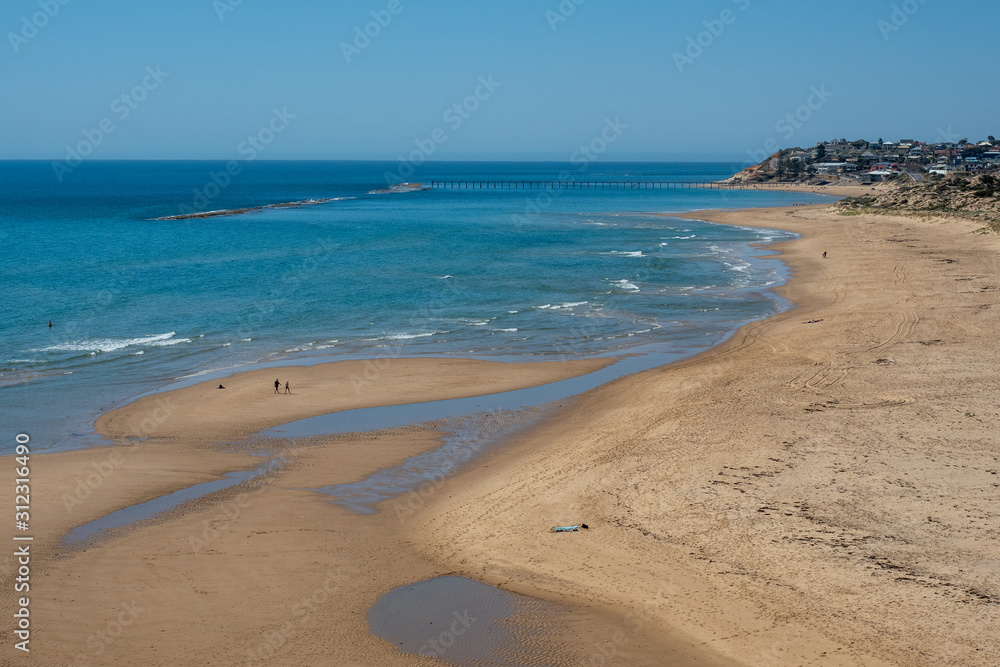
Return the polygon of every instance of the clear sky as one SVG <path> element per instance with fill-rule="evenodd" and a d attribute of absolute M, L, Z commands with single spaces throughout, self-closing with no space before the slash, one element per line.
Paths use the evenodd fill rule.
<path fill-rule="evenodd" d="M 773 140 L 777 146 L 810 145 L 833 138 L 979 139 L 1000 134 L 1000 86 L 995 71 L 1000 59 L 1000 3 L 995 0 L 842 0 L 838 2 L 801 0 L 505 0 L 496 3 L 477 0 L 90 0 L 5 0 L 0 11 L 0 82 L 2 86 L 0 158 L 63 159 L 67 146 L 92 141 L 92 158 L 240 158 L 239 148 L 249 135 L 270 139 L 257 156 L 264 159 L 396 159 L 421 144 L 433 159 L 565 159 L 618 121 L 603 159 L 698 160 L 747 160 Z"/>

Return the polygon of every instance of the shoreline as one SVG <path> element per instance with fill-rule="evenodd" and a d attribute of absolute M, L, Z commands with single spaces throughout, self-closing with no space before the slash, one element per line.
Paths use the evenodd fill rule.
<path fill-rule="evenodd" d="M 341 411 L 484 395 L 537 386 L 586 374 L 611 365 L 618 357 L 606 357 L 565 361 L 511 363 L 446 357 L 402 357 L 391 358 L 322 362 L 307 366 L 277 366 L 238 372 L 218 381 L 214 379 L 187 386 L 146 395 L 98 416 L 94 430 L 111 442 L 144 437 L 179 439 L 190 442 L 244 439 L 281 424 Z M 271 377 L 280 378 L 276 388 Z M 290 383 L 287 395 L 284 382 Z"/>
<path fill-rule="evenodd" d="M 870 194 L 874 192 L 880 194 L 889 190 L 887 183 L 862 184 L 843 181 L 840 181 L 825 185 L 812 185 L 805 183 L 776 183 L 746 184 L 745 189 L 765 191 L 770 190 L 824 194 L 840 197 L 851 197 Z"/>
<path fill-rule="evenodd" d="M 281 640 L 320 634 L 332 623 L 352 639 L 340 650 L 340 663 L 356 662 L 359 647 L 380 664 L 425 664 L 410 656 L 394 657 L 392 648 L 368 632 L 363 614 L 381 593 L 410 582 L 412 574 L 442 575 L 400 545 L 396 514 L 364 515 L 350 512 L 312 489 L 357 481 L 439 446 L 447 432 L 432 424 L 326 437 L 249 442 L 245 436 L 265 426 L 300 418 L 302 410 L 321 413 L 370 405 L 393 405 L 413 400 L 415 390 L 423 401 L 496 393 L 576 377 L 612 364 L 616 358 L 518 364 L 456 359 L 398 358 L 365 376 L 366 362 L 356 361 L 244 372 L 222 381 L 228 389 L 218 390 L 214 381 L 144 397 L 102 417 L 101 430 L 119 444 L 32 456 L 33 501 L 32 618 L 37 628 L 32 646 L 41 659 L 62 664 L 124 664 L 135 658 L 136 645 L 155 646 L 143 655 L 143 664 L 178 664 L 176 636 L 160 634 L 162 629 L 191 621 L 203 628 L 203 619 L 190 610 L 212 608 L 212 618 L 233 618 L 232 607 L 241 606 L 248 581 L 284 581 L 280 593 L 265 584 L 252 593 L 259 600 L 225 630 L 239 634 L 248 627 L 277 633 Z M 151 520 L 143 519 L 81 547 L 64 546 L 60 540 L 74 527 L 196 484 L 218 480 L 230 471 L 255 468 L 265 461 L 261 455 L 282 460 L 282 465 L 265 476 L 192 500 Z M 215 647 L 215 634 L 194 631 L 185 631 L 185 656 L 196 643 L 202 656 L 231 651 L 223 664 L 243 664 L 248 650 L 257 651 L 262 660 L 275 649 L 251 630 L 235 645 Z M 121 643 L 97 640 L 128 604 L 146 610 Z M 288 628 L 289 612 L 299 599 L 315 594 L 328 602 L 335 591 L 338 605 L 325 604 Z M 318 637 L 287 664 L 313 664 L 331 654 L 327 641 Z M 270 381 L 277 372 L 294 373 L 293 394 L 274 396 Z M 230 583 L 208 602 L 197 580 L 212 588 L 218 575 Z M 175 577 L 157 575 L 153 563 L 168 563 Z M 361 392 L 352 391 L 352 374 L 365 379 Z M 0 597 L 13 606 L 10 585 Z M 304 405 L 290 409 L 285 400 L 300 400 Z M 268 402 L 282 406 L 268 413 Z"/>
<path fill-rule="evenodd" d="M 158 390 L 175 378 L 178 385 L 211 377 L 274 364 L 323 363 L 322 355 L 382 356 L 383 349 L 392 357 L 397 343 L 416 346 L 414 354 L 435 353 L 450 355 L 473 349 L 505 361 L 508 354 L 531 361 L 551 356 L 559 358 L 566 349 L 559 344 L 560 317 L 552 321 L 557 311 L 533 313 L 535 305 L 528 294 L 521 313 L 502 327 L 516 328 L 515 321 L 525 321 L 528 328 L 542 322 L 549 330 L 529 341 L 521 334 L 495 332 L 488 340 L 481 337 L 495 326 L 471 329 L 452 327 L 458 333 L 402 341 L 392 340 L 400 332 L 411 335 L 404 327 L 378 333 L 359 330 L 333 346 L 327 339 L 315 340 L 304 329 L 301 333 L 293 322 L 286 326 L 275 320 L 276 332 L 263 331 L 252 343 L 221 335 L 195 318 L 187 327 L 182 323 L 146 330 L 139 325 L 146 315 L 128 316 L 105 335 L 98 326 L 72 334 L 58 315 L 55 328 L 35 339 L 35 331 L 16 343 L 24 358 L 11 366 L 21 368 L 21 360 L 29 365 L 12 373 L 33 375 L 36 365 L 41 376 L 16 393 L 13 416 L 22 424 L 33 424 L 38 436 L 48 438 L 50 451 L 67 451 L 100 443 L 100 437 L 82 421 Z M 589 346 L 595 353 L 608 348 L 633 345 L 640 337 L 652 342 L 657 332 L 643 332 L 644 326 L 625 329 L 628 323 L 622 322 L 621 340 L 604 340 Z M 46 402 L 54 390 L 67 402 L 61 420 L 47 420 Z M 611 301 L 630 299 L 626 290 L 612 289 Z M 433 284 L 435 290 L 447 292 L 457 288 L 447 281 Z M 772 195 L 758 194 L 743 197 L 754 202 Z M 54 348 L 34 357 L 27 350 Z M 79 359 L 63 348 L 81 348 Z M 599 296 L 603 284 L 594 280 L 595 295 Z M 486 315 L 505 318 L 502 308 Z M 655 310 L 643 309 L 640 314 L 656 317 Z M 794 196 L 784 192 L 773 197 L 784 200 Z M 172 340 L 152 340 L 173 332 Z M 690 204 L 706 206 L 700 196 Z M 160 232 L 171 233 L 168 227 L 158 227 Z M 577 318 L 591 323 L 605 320 Z M 584 304 L 578 311 L 596 307 Z M 624 337 L 635 332 L 636 338 Z M 87 358 L 86 352 L 97 352 Z M 91 390 L 100 386 L 101 392 Z"/>
<path fill-rule="evenodd" d="M 117 445 L 49 453 L 39 469 L 60 488 L 76 487 L 74 491 L 38 508 L 49 529 L 39 546 L 56 556 L 58 563 L 67 558 L 77 561 L 68 568 L 96 581 L 112 577 L 103 584 L 109 588 L 120 573 L 104 569 L 100 559 L 84 565 L 87 552 L 116 554 L 114 560 L 132 560 L 150 534 L 157 544 L 177 521 L 188 522 L 221 506 L 231 509 L 260 483 L 244 484 L 197 499 L 151 519 L 144 518 L 98 538 L 98 542 L 81 549 L 60 544 L 60 537 L 73 527 L 191 486 L 217 480 L 231 471 L 253 468 L 260 463 L 254 448 L 232 443 L 268 427 L 333 411 L 327 401 L 311 402 L 306 410 L 275 414 L 252 407 L 272 397 L 271 375 L 293 373 L 292 389 L 345 394 L 346 381 L 362 376 L 364 393 L 374 384 L 379 399 L 340 401 L 339 410 L 411 402 L 405 395 L 419 388 L 425 401 L 519 389 L 588 373 L 609 365 L 620 358 L 604 356 L 566 362 L 498 362 L 434 357 L 389 359 L 390 373 L 380 366 L 367 359 L 243 371 L 221 380 L 226 389 L 218 391 L 215 379 L 175 389 L 149 393 L 98 416 L 95 431 Z M 318 487 L 357 481 L 412 456 L 440 446 L 444 431 L 417 427 L 367 432 L 359 437 L 307 438 L 278 448 L 277 454 L 293 461 L 267 479 L 288 481 L 285 469 L 294 470 L 308 451 L 325 447 L 351 459 L 344 478 L 322 478 L 312 482 Z M 435 379 L 438 385 L 429 395 L 425 385 L 430 368 L 468 363 L 481 368 L 507 370 L 489 389 L 476 392 L 456 391 L 455 384 L 468 385 L 452 368 Z M 382 524 L 392 519 L 403 523 L 425 500 L 423 490 L 383 502 Z M 408 568 L 426 567 L 426 562 L 397 543 L 384 545 L 395 560 L 381 562 L 384 568 L 406 563 Z M 49 611 L 69 622 L 74 607 L 62 592 Z M 360 456 L 348 450 L 367 440 L 384 440 L 385 453 L 368 451 Z M 330 513 L 329 500 L 311 491 L 311 510 Z M 108 478 L 81 484 L 81 472 L 90 470 L 108 472 Z M 570 619 L 570 626 L 585 634 L 596 622 Z M 356 521 L 355 515 L 337 507 L 335 523 Z M 602 619 L 597 628 L 612 621 L 592 609 L 589 616 Z M 341 371 L 336 379 L 320 378 L 334 367 Z M 412 583 L 408 576 L 394 581 L 394 586 Z M 428 577 L 450 573 L 446 570 L 429 570 Z M 395 365 L 406 384 L 386 388 L 400 379 Z M 209 519 L 205 530 L 212 530 L 217 520 Z M 412 664 L 412 656 L 401 656 L 403 664 Z M 251 407 L 237 407 L 243 398 Z M 230 441 L 226 447 L 215 444 L 220 440 Z M 87 596 L 77 591 L 77 601 Z M 392 586 L 377 589 L 383 594 Z M 367 607 L 375 600 L 366 598 Z"/>
<path fill-rule="evenodd" d="M 982 357 L 999 325 L 989 303 L 998 239 L 968 236 L 975 226 L 872 216 L 840 217 L 819 206 L 689 214 L 713 222 L 785 229 L 803 237 L 773 245 L 791 267 L 792 278 L 779 290 L 795 307 L 745 327 L 727 342 L 688 360 L 618 380 L 581 397 L 572 411 L 555 416 L 488 461 L 489 468 L 459 472 L 450 487 L 456 494 L 420 515 L 415 547 L 436 563 L 477 563 L 476 578 L 551 601 L 600 607 L 628 615 L 659 594 L 666 611 L 655 620 L 691 646 L 707 646 L 742 664 L 938 664 L 987 665 L 998 648 L 992 628 L 1000 619 L 1000 585 L 990 549 L 1000 518 L 995 508 L 996 460 L 989 433 L 972 419 L 1000 425 L 988 397 L 970 398 L 964 382 L 998 388 Z M 567 552 L 542 531 L 547 524 L 586 520 L 593 528 Z M 476 541 L 463 535 L 486 503 L 507 532 Z M 962 446 L 949 447 L 936 421 L 957 408 L 963 406 L 966 426 L 950 425 Z M 947 471 L 970 468 L 968 482 Z M 952 367 L 947 384 L 936 369 Z M 631 424 L 623 434 L 614 425 Z"/>
<path fill-rule="evenodd" d="M 116 584 L 109 563 L 128 561 L 127 571 L 153 600 L 165 595 L 217 613 L 248 598 L 265 601 L 258 591 L 240 591 L 238 577 L 208 600 L 184 584 L 220 558 L 255 581 L 252 571 L 288 572 L 267 561 L 268 549 L 288 550 L 265 535 L 293 531 L 295 551 L 286 553 L 313 574 L 304 590 L 327 581 L 312 553 L 339 553 L 341 566 L 356 568 L 349 581 L 336 583 L 354 613 L 393 586 L 442 574 L 462 574 L 511 590 L 610 614 L 582 628 L 612 636 L 615 615 L 653 606 L 643 631 L 665 632 L 672 646 L 721 654 L 718 664 L 766 659 L 772 664 L 789 664 L 827 651 L 828 664 L 903 664 L 863 658 L 868 651 L 894 656 L 859 628 L 860 648 L 847 648 L 844 629 L 823 630 L 791 600 L 778 600 L 791 610 L 775 624 L 777 604 L 750 584 L 733 584 L 733 573 L 709 572 L 705 563 L 726 562 L 741 577 L 794 587 L 771 572 L 781 560 L 772 555 L 755 562 L 757 508 L 711 506 L 701 485 L 712 478 L 712 491 L 782 475 L 770 469 L 739 483 L 729 479 L 747 453 L 740 449 L 718 452 L 666 446 L 680 432 L 707 446 L 709 440 L 686 423 L 690 420 L 719 435 L 736 419 L 728 403 L 739 395 L 733 388 L 719 394 L 728 366 L 791 357 L 810 368 L 819 362 L 793 345 L 853 312 L 832 316 L 823 309 L 840 309 L 851 290 L 810 291 L 836 280 L 814 256 L 832 221 L 845 229 L 874 224 L 869 218 L 833 219 L 817 205 L 675 215 L 729 224 L 787 229 L 804 237 L 768 246 L 792 261 L 789 280 L 778 291 L 793 304 L 789 311 L 745 326 L 724 343 L 689 359 L 619 379 L 572 400 L 562 411 L 426 493 L 386 501 L 377 520 L 348 513 L 303 489 L 332 483 L 331 475 L 350 481 L 436 445 L 442 434 L 434 429 L 403 429 L 296 443 L 283 453 L 290 462 L 280 484 L 263 486 L 244 511 L 218 524 L 219 508 L 231 507 L 246 489 L 237 489 L 83 554 L 45 563 L 64 573 L 87 572 L 127 598 L 128 583 Z M 107 479 L 73 515 L 149 492 L 150 470 L 170 471 L 158 481 L 163 489 L 183 478 L 204 478 L 251 460 L 250 455 L 183 443 L 192 438 L 207 442 L 206 434 L 165 429 L 163 441 L 123 448 L 103 448 L 58 454 L 68 465 L 54 476 L 68 480 L 80 469 L 120 449 L 129 456 L 114 469 L 130 471 Z M 331 623 L 346 630 L 331 654 L 356 663 L 361 658 L 386 664 L 425 664 L 421 657 L 397 654 L 381 640 L 366 637 L 363 620 L 324 606 L 295 632 L 296 643 L 307 638 L 332 649 L 321 628 Z M 103 606 L 110 613 L 119 603 L 105 591 L 86 604 L 68 602 L 88 597 L 88 585 L 78 582 L 66 591 L 43 593 L 41 625 Z M 169 644 L 155 634 L 156 623 L 183 623 L 162 604 L 149 628 L 130 636 L 158 647 L 159 664 L 169 664 Z M 171 569 L 187 576 L 156 586 L 143 565 L 169 545 L 170 560 L 186 565 Z M 580 552 L 565 553 L 565 537 L 541 532 L 548 524 L 587 520 L 596 530 L 571 536 Z M 104 664 L 85 648 L 85 636 L 101 626 L 96 618 L 52 636 L 79 648 L 97 664 Z M 183 548 L 201 518 L 221 529 L 209 552 Z M 658 499 L 651 508 L 639 488 L 651 483 L 682 499 Z M 231 628 L 270 627 L 246 610 L 230 621 Z M 206 639 L 196 643 L 211 656 L 241 655 Z M 828 246 L 835 261 L 854 241 L 843 237 Z M 934 223 L 899 219 L 885 225 L 934 229 Z M 64 508 L 49 498 L 50 528 L 71 522 L 54 520 Z M 723 535 L 739 537 L 735 556 L 718 543 Z M 280 656 L 291 664 L 309 654 L 300 646 Z M 869 413 L 911 405 L 904 402 L 859 407 Z M 674 473 L 655 466 L 658 457 L 688 469 Z M 694 408 L 712 405 L 717 418 L 707 423 Z M 825 621 L 844 616 L 832 605 L 818 610 Z M 659 515 L 672 516 L 684 530 L 660 527 Z M 814 391 L 822 382 L 807 377 L 795 391 Z M 766 369 L 747 372 L 764 386 L 772 379 Z M 486 522 L 504 529 L 469 533 L 468 527 Z M 824 322 L 804 329 L 799 321 L 818 313 Z M 363 536 L 370 549 L 342 542 L 351 535 Z M 721 535 L 700 535 L 698 517 Z M 741 394 L 754 392 L 753 384 L 736 379 Z M 709 478 L 706 465 L 723 464 L 723 471 Z M 330 526 L 319 536 L 308 527 L 318 522 Z M 886 343 L 882 350 L 903 344 L 905 334 Z M 367 576 L 378 578 L 375 586 L 358 583 Z M 755 466 L 768 465 L 755 449 Z M 658 414 L 650 408 L 650 396 L 657 398 Z M 890 242 L 888 250 L 901 250 L 902 243 Z M 842 377 L 829 387 L 847 385 Z M 373 558 L 371 547 L 385 551 Z M 652 472 L 636 466 L 644 460 Z"/>

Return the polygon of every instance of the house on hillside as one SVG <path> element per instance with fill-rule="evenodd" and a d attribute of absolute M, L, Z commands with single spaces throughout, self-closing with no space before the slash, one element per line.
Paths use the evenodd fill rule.
<path fill-rule="evenodd" d="M 849 171 L 853 171 L 858 169 L 858 165 L 856 164 L 844 162 L 824 162 L 822 163 L 816 163 L 810 166 L 817 173 L 843 173 Z"/>
<path fill-rule="evenodd" d="M 860 175 L 860 179 L 862 183 L 882 182 L 883 181 L 889 180 L 898 175 L 900 172 L 896 170 L 885 168 L 871 170 Z"/>
<path fill-rule="evenodd" d="M 858 163 L 862 165 L 868 165 L 878 161 L 879 157 L 875 153 L 870 150 L 865 150 L 857 159 Z"/>

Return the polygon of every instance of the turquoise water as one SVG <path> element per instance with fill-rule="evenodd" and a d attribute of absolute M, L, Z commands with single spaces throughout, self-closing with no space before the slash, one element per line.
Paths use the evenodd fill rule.
<path fill-rule="evenodd" d="M 767 289 L 784 278 L 779 262 L 753 258 L 768 252 L 748 246 L 789 237 L 784 233 L 715 225 L 649 214 L 713 208 L 737 208 L 822 200 L 816 195 L 724 190 L 649 190 L 631 191 L 433 190 L 399 193 L 381 191 L 399 164 L 352 162 L 246 162 L 224 187 L 214 186 L 226 165 L 207 162 L 85 162 L 59 183 L 47 162 L 0 162 L 0 234 L 3 274 L 0 375 L 5 435 L 0 451 L 12 448 L 14 433 L 28 432 L 36 449 L 64 449 L 91 442 L 94 416 L 135 396 L 178 381 L 191 381 L 269 363 L 324 359 L 433 354 L 526 359 L 576 358 L 652 346 L 662 350 L 698 348 L 717 343 L 739 322 L 774 314 L 783 304 Z M 556 180 L 564 169 L 580 180 L 711 180 L 729 176 L 740 164 L 600 164 L 581 174 L 575 165 L 532 163 L 428 163 L 409 180 L 458 179 Z M 151 218 L 188 212 L 298 201 L 311 198 L 335 198 L 319 205 L 203 219 L 154 222 Z"/>

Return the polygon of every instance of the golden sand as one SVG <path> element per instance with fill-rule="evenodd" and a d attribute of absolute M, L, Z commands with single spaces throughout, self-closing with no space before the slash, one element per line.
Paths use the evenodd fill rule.
<path fill-rule="evenodd" d="M 33 457 L 33 521 L 38 528 L 32 574 L 32 661 L 39 664 L 374 665 L 439 664 L 407 654 L 369 633 L 364 613 L 392 587 L 444 574 L 459 574 L 582 609 L 577 620 L 541 630 L 552 641 L 552 664 L 578 664 L 602 645 L 624 664 L 661 664 L 668 651 L 677 664 L 816 665 L 994 665 L 1000 652 L 1000 469 L 997 358 L 1000 239 L 962 222 L 931 222 L 900 217 L 838 216 L 818 206 L 696 215 L 714 221 L 794 230 L 804 237 L 779 246 L 794 275 L 782 292 L 797 308 L 745 327 L 726 343 L 693 359 L 621 379 L 582 395 L 540 425 L 427 492 L 384 502 L 378 515 L 352 514 L 309 488 L 356 480 L 438 444 L 441 432 L 428 426 L 272 445 L 288 463 L 256 482 L 208 497 L 84 551 L 57 557 L 59 539 L 68 529 L 121 507 L 258 463 L 260 458 L 215 443 L 303 416 L 353 407 L 479 394 L 536 384 L 592 370 L 587 364 L 550 366 L 394 360 L 383 379 L 355 392 L 350 383 L 365 364 L 313 376 L 304 369 L 262 371 L 168 395 L 154 396 L 103 417 L 98 426 L 110 434 L 156 436 L 136 444 Z M 273 396 L 272 377 L 291 378 L 292 396 Z M 591 530 L 553 535 L 550 526 L 583 521 Z M 3 571 L 5 608 L 12 608 L 9 566 Z M 15 659 L 9 642 L 1 650 L 3 663 Z"/>

